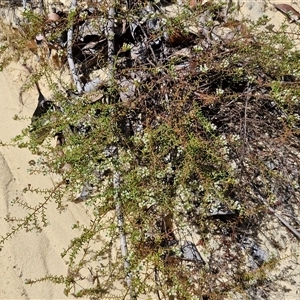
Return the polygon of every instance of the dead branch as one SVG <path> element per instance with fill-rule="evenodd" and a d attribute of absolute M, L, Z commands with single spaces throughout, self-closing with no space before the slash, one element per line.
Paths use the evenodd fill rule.
<path fill-rule="evenodd" d="M 82 89 L 82 84 L 78 75 L 75 65 L 73 57 L 72 47 L 73 41 L 73 26 L 72 26 L 68 29 L 67 36 L 67 52 L 69 68 L 73 78 L 74 82 L 76 85 L 78 93 L 81 94 L 83 90 Z M 77 5 L 77 0 L 72 0 L 70 10 L 70 12 L 72 12 L 76 9 Z"/>

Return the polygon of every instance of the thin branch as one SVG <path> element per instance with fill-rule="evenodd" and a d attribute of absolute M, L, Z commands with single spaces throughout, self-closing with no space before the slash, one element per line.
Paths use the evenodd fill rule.
<path fill-rule="evenodd" d="M 126 276 L 126 282 L 130 292 L 130 299 L 135 299 L 132 284 L 132 275 L 130 271 L 130 265 L 128 257 L 128 250 L 126 236 L 124 228 L 124 218 L 122 210 L 122 205 L 120 199 L 120 190 L 121 176 L 118 167 L 119 158 L 118 147 L 116 147 L 114 155 L 115 161 L 115 168 L 113 176 L 114 197 L 116 212 L 118 230 L 119 228 L 121 253 L 124 260 L 124 268 Z M 115 61 L 115 46 L 114 39 L 115 33 L 114 29 L 115 9 L 113 5 L 109 8 L 108 17 L 107 29 L 108 51 L 108 77 L 110 86 L 114 85 Z"/>
<path fill-rule="evenodd" d="M 248 104 L 250 97 L 249 83 L 246 85 L 248 86 L 246 92 L 244 112 L 244 117 L 243 139 L 243 158 L 245 155 L 245 149 L 248 143 L 247 128 L 247 114 Z"/>
<path fill-rule="evenodd" d="M 114 39 L 115 33 L 114 28 L 115 8 L 110 6 L 108 16 L 107 30 L 108 50 L 108 77 L 111 85 L 113 84 L 114 74 L 114 63 L 115 57 L 114 59 L 115 47 Z"/>
<path fill-rule="evenodd" d="M 276 216 L 280 222 L 290 230 L 299 241 L 300 239 L 300 233 L 287 221 L 273 209 L 270 207 L 268 207 L 268 210 L 274 214 L 274 216 Z"/>
<path fill-rule="evenodd" d="M 261 201 L 270 212 L 287 228 L 291 231 L 298 240 L 300 240 L 300 232 L 297 230 L 287 221 L 272 208 L 268 205 L 268 204 L 264 199 L 264 198 L 261 194 L 259 190 L 255 187 L 254 187 L 258 194 L 258 196 Z"/>
<path fill-rule="evenodd" d="M 73 24 L 70 25 L 72 26 L 68 29 L 67 36 L 67 50 L 68 62 L 71 74 L 73 78 L 73 80 L 76 85 L 77 90 L 79 94 L 81 94 L 83 90 L 82 88 L 82 84 L 78 75 L 77 72 L 74 61 L 73 56 L 72 48 L 73 40 Z M 74 12 L 77 6 L 77 0 L 72 0 L 70 9 L 70 13 Z"/>
<path fill-rule="evenodd" d="M 42 15 L 43 14 L 44 6 L 44 0 L 39 0 L 39 14 Z"/>
<path fill-rule="evenodd" d="M 128 257 L 128 250 L 126 236 L 124 228 L 124 218 L 122 210 L 122 207 L 120 199 L 120 194 L 119 192 L 120 188 L 120 184 L 121 178 L 119 170 L 115 170 L 113 177 L 114 194 L 115 206 L 116 206 L 117 224 L 119 229 L 121 253 L 124 260 L 124 267 L 126 274 L 126 279 L 127 287 L 128 285 L 130 291 L 131 299 L 134 299 L 133 295 L 132 280 L 132 275 L 130 271 L 130 263 Z"/>

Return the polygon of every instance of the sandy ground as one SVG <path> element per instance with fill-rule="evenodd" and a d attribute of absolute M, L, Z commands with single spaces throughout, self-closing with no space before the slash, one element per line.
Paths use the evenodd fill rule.
<path fill-rule="evenodd" d="M 69 240 L 75 235 L 70 226 L 77 221 L 87 223 L 90 217 L 81 204 L 69 205 L 67 211 L 59 214 L 54 203 L 48 207 L 47 213 L 51 226 L 47 227 L 40 233 L 23 231 L 19 233 L 6 243 L 0 254 L 0 269 L 3 273 L 0 277 L 0 299 L 64 299 L 63 287 L 44 282 L 32 285 L 24 285 L 25 280 L 38 278 L 50 274 L 66 275 L 67 269 L 60 255 L 63 249 L 67 247 Z M 28 175 L 29 160 L 36 159 L 28 150 L 5 146 L 0 148 L 0 234 L 4 235 L 12 226 L 4 221 L 4 217 L 9 213 L 18 214 L 18 207 L 12 207 L 10 203 L 17 196 L 29 203 L 43 200 L 41 196 L 29 193 L 23 195 L 21 191 L 30 183 L 36 187 L 49 187 L 53 185 L 51 177 L 40 175 Z M 1 97 L 0 124 L 0 140 L 5 143 L 10 141 L 15 135 L 20 134 L 22 129 L 28 125 L 29 120 L 19 121 L 14 121 L 13 117 L 17 114 L 26 117 L 31 115 L 36 103 L 37 95 L 34 90 L 31 94 L 25 93 L 25 106 L 20 105 L 18 95 L 21 85 L 20 74 L 22 78 L 24 72 L 21 66 L 17 64 L 13 64 L 0 74 Z"/>
<path fill-rule="evenodd" d="M 63 249 L 67 247 L 69 241 L 75 234 L 71 227 L 76 221 L 87 223 L 90 217 L 83 204 L 70 204 L 66 212 L 59 214 L 54 203 L 48 207 L 48 218 L 51 224 L 40 233 L 23 231 L 19 233 L 12 239 L 6 242 L 5 246 L 0 253 L 0 269 L 3 273 L 0 277 L 0 299 L 64 299 L 68 298 L 63 294 L 63 286 L 44 282 L 32 285 L 25 285 L 25 280 L 38 278 L 49 274 L 66 275 L 68 269 L 60 255 Z M 22 190 L 30 183 L 34 186 L 43 187 L 49 187 L 53 185 L 52 178 L 48 176 L 38 175 L 29 175 L 27 171 L 29 167 L 29 161 L 38 159 L 27 150 L 5 146 L 0 148 L 0 234 L 3 235 L 11 229 L 11 225 L 4 221 L 5 216 L 10 213 L 18 213 L 18 208 L 11 206 L 11 202 L 14 198 L 19 197 L 28 202 L 42 201 L 41 196 L 32 194 L 23 194 Z M 19 89 L 26 74 L 19 64 L 12 64 L 0 74 L 0 84 L 1 90 L 0 101 L 1 105 L 0 114 L 0 140 L 5 143 L 18 134 L 29 124 L 30 120 L 16 121 L 12 120 L 15 114 L 26 117 L 31 116 L 36 104 L 37 95 L 34 91 L 24 94 L 25 105 L 23 107 L 19 102 Z M 244 15 L 256 19 L 266 12 L 262 1 L 242 2 Z M 300 276 L 295 265 L 294 284 L 285 283 L 290 291 L 281 296 L 281 299 L 300 299 Z M 272 9 L 267 11 L 275 25 L 280 23 L 285 17 L 280 13 Z M 294 245 L 290 244 L 284 257 L 297 250 L 298 246 L 296 241 Z M 287 231 L 278 223 L 273 229 L 278 235 L 280 231 L 284 235 Z"/>

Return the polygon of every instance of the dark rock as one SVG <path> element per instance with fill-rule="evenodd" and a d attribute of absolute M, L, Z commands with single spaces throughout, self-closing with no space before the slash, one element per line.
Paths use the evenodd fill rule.
<path fill-rule="evenodd" d="M 182 247 L 181 245 L 181 250 L 182 254 L 181 257 L 183 260 L 192 261 L 196 263 L 198 263 L 205 264 L 205 263 L 195 244 L 193 242 L 187 241 L 186 241 Z"/>

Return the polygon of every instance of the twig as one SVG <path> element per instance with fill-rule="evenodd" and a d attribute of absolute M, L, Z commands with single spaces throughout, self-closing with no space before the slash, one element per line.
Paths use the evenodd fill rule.
<path fill-rule="evenodd" d="M 155 266 L 154 269 L 155 278 L 156 288 L 156 293 L 159 300 L 162 300 L 160 296 L 159 287 L 157 286 L 161 285 L 158 283 L 160 282 L 159 277 L 159 272 L 157 268 L 157 266 Z"/>
<path fill-rule="evenodd" d="M 74 82 L 76 85 L 78 93 L 81 94 L 83 90 L 82 88 L 82 84 L 78 75 L 77 72 L 74 61 L 73 56 L 72 50 L 73 34 L 73 25 L 72 23 L 69 29 L 68 28 L 67 37 L 67 50 L 68 62 L 69 66 Z M 77 6 L 77 0 L 72 0 L 70 9 L 70 13 L 74 12 Z"/>
<path fill-rule="evenodd" d="M 130 299 L 135 299 L 134 295 L 132 283 L 132 275 L 130 271 L 130 263 L 128 257 L 128 250 L 126 236 L 124 228 L 124 219 L 120 197 L 120 187 L 121 177 L 120 172 L 118 169 L 118 165 L 119 157 L 118 148 L 117 146 L 114 154 L 115 164 L 116 165 L 113 176 L 114 197 L 118 229 L 119 227 L 120 241 L 121 253 L 124 260 L 124 268 L 126 275 L 126 282 L 130 292 Z M 115 59 L 114 55 L 115 51 L 115 47 L 114 38 L 115 34 L 114 29 L 115 9 L 113 5 L 109 8 L 108 17 L 107 29 L 108 51 L 108 77 L 110 86 L 114 85 L 114 69 Z"/>
<path fill-rule="evenodd" d="M 284 215 L 293 219 L 294 219 L 295 222 L 299 225 L 300 225 L 300 222 L 295 216 L 285 213 L 282 214 Z"/>
<path fill-rule="evenodd" d="M 287 221 L 273 209 L 269 207 L 268 206 L 268 210 L 274 214 L 281 222 L 284 225 L 293 233 L 296 238 L 300 240 L 300 234 L 295 228 L 290 225 L 288 221 Z"/>
<path fill-rule="evenodd" d="M 244 122 L 243 135 L 244 133 L 243 140 L 243 156 L 245 155 L 245 151 L 246 143 L 248 144 L 247 129 L 247 116 L 248 102 L 250 97 L 249 96 L 249 84 L 248 82 L 248 87 L 246 93 L 246 98 L 244 110 Z"/>
<path fill-rule="evenodd" d="M 42 15 L 43 14 L 44 6 L 44 1 L 43 0 L 39 0 L 39 14 Z"/>
<path fill-rule="evenodd" d="M 291 225 L 290 225 L 288 221 L 287 221 L 272 208 L 268 205 L 268 204 L 264 199 L 264 198 L 261 194 L 259 190 L 254 186 L 254 189 L 257 191 L 258 195 L 258 196 L 261 201 L 271 213 L 273 213 L 283 225 L 284 225 L 293 233 L 296 238 L 300 240 L 300 233 Z"/>
<path fill-rule="evenodd" d="M 107 26 L 107 30 L 108 50 L 108 78 L 110 82 L 110 86 L 111 85 L 113 84 L 114 76 L 114 56 L 115 50 L 114 35 L 115 37 L 114 27 L 115 9 L 114 7 L 110 7 L 109 9 L 109 13 Z"/>

